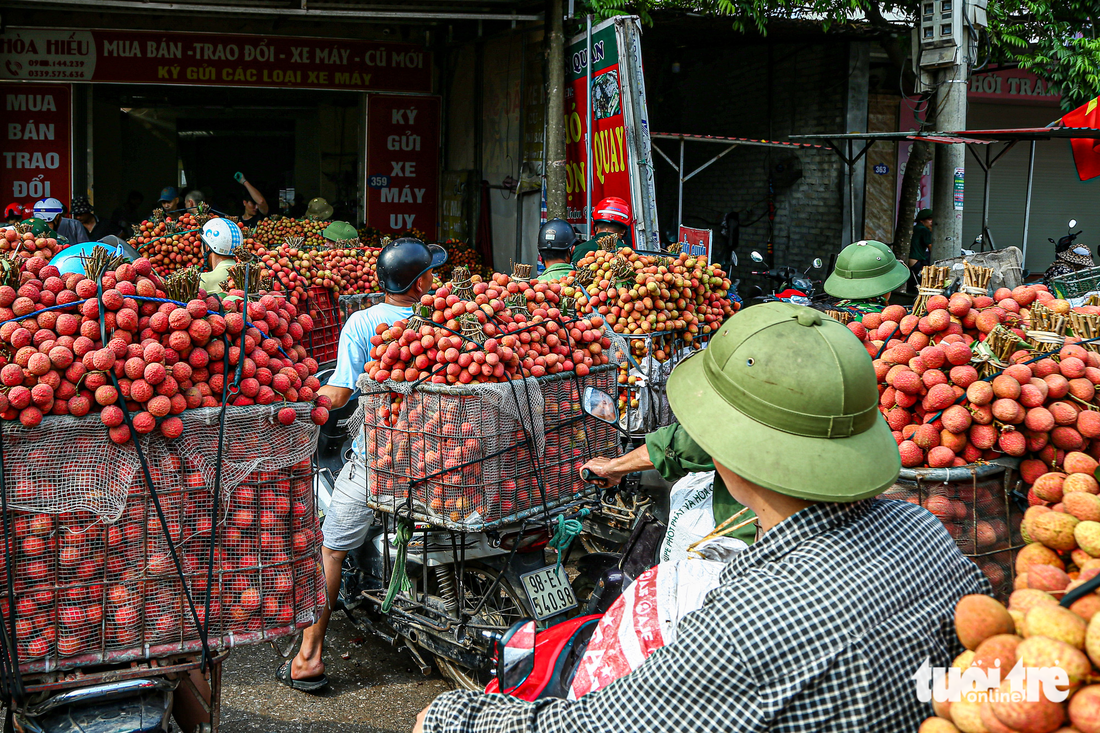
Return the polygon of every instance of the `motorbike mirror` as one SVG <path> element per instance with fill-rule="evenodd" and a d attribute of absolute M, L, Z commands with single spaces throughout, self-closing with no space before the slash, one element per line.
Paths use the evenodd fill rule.
<path fill-rule="evenodd" d="M 750 257 L 754 262 L 759 263 L 763 263 L 764 259 L 762 255 L 757 251 L 754 250 L 750 253 Z"/>
<path fill-rule="evenodd" d="M 1068 227 L 1071 229 L 1077 225 L 1077 220 L 1075 219 L 1070 219 L 1068 223 Z"/>
<path fill-rule="evenodd" d="M 812 263 L 813 269 L 820 269 L 823 265 L 823 261 L 819 258 L 815 258 Z"/>
<path fill-rule="evenodd" d="M 498 643 L 498 668 L 497 673 L 500 691 L 505 694 L 513 692 L 526 681 L 534 669 L 534 653 L 537 628 L 535 621 L 521 621 L 511 627 Z"/>
<path fill-rule="evenodd" d="M 608 424 L 617 425 L 619 416 L 617 403 L 609 394 L 590 386 L 585 388 L 582 398 L 582 408 L 585 413 Z"/>

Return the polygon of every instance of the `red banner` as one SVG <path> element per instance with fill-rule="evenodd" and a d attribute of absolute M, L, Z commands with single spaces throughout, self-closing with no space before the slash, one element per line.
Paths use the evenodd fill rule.
<path fill-rule="evenodd" d="M 678 241 L 683 244 L 683 251 L 694 257 L 702 256 L 709 262 L 711 257 L 712 241 L 712 230 L 695 228 L 680 225 L 678 229 Z"/>
<path fill-rule="evenodd" d="M 431 241 L 437 237 L 439 170 L 440 102 L 438 97 L 423 96 L 371 95 L 368 102 L 367 137 L 367 225 L 391 236 L 415 229 Z"/>
<path fill-rule="evenodd" d="M 34 28 L 8 28 L 0 37 L 0 78 L 21 80 L 167 84 L 214 86 L 323 89 L 366 91 L 431 91 L 431 53 L 418 45 L 351 40 L 271 36 L 111 30 L 65 30 Z"/>
<path fill-rule="evenodd" d="M 4 145 L 0 153 L 2 164 L 0 174 L 0 207 L 15 202 L 26 204 L 48 197 L 57 198 L 67 206 L 70 202 L 72 150 L 71 145 L 71 86 L 67 84 L 39 84 L 9 83 L 0 85 L 0 96 L 3 100 Z"/>
<path fill-rule="evenodd" d="M 593 113 L 591 199 L 593 207 L 604 197 L 617 196 L 628 202 L 633 209 L 625 126 L 622 108 L 620 69 L 614 25 L 608 22 L 592 33 L 593 76 L 592 81 Z M 585 135 L 587 124 L 587 41 L 582 37 L 573 40 L 567 51 L 566 126 L 567 220 L 588 230 L 590 214 L 586 211 L 587 159 Z"/>

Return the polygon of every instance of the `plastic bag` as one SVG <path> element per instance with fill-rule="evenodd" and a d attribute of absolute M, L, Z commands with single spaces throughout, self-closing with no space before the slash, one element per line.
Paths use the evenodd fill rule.
<path fill-rule="evenodd" d="M 670 506 L 668 528 L 659 555 L 659 562 L 665 562 L 687 558 L 687 548 L 715 530 L 712 505 L 713 499 L 713 484 L 715 471 L 688 474 L 673 485 L 670 494 Z"/>
<path fill-rule="evenodd" d="M 726 563 L 705 559 L 685 560 L 661 563 L 645 572 L 625 590 L 599 622 L 571 683 L 569 699 L 575 699 L 606 686 L 636 669 L 656 650 L 675 641 L 677 624 L 689 613 L 702 607 L 707 594 L 718 586 L 720 573 Z"/>

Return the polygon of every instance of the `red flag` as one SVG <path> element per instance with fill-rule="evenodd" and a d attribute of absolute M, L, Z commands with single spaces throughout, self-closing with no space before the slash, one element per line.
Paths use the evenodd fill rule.
<path fill-rule="evenodd" d="M 1071 143 L 1074 160 L 1080 180 L 1085 181 L 1100 176 L 1100 140 L 1077 138 L 1073 138 Z M 1063 116 L 1062 121 L 1063 126 L 1078 128 L 1100 128 L 1100 96 Z"/>

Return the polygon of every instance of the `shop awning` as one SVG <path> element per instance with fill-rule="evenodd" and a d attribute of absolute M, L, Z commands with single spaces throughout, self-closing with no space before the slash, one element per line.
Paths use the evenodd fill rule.
<path fill-rule="evenodd" d="M 651 148 L 668 162 L 678 174 L 678 209 L 677 216 L 678 226 L 682 224 L 683 183 L 693 177 L 738 147 L 744 146 L 791 149 L 823 149 L 827 146 L 806 142 L 776 141 L 746 138 L 678 133 L 650 133 L 651 140 L 676 140 L 680 141 L 679 152 L 679 165 L 654 143 Z M 719 143 L 727 147 L 688 174 L 684 172 L 684 150 L 686 142 Z"/>
<path fill-rule="evenodd" d="M 542 20 L 541 6 L 520 0 L 415 0 L 411 2 L 396 2 L 392 0 L 309 0 L 278 0 L 260 3 L 237 0 L 120 0 L 36 0 L 35 7 L 42 9 L 53 7 L 74 11 L 86 10 L 98 12 L 151 13 L 196 13 L 256 17 L 261 16 L 302 20 L 361 22 L 457 20 L 497 20 L 521 22 Z M 0 0 L 0 6 L 16 4 L 8 0 Z"/>
<path fill-rule="evenodd" d="M 1100 140 L 1100 128 L 1056 127 L 948 131 L 909 131 L 792 135 L 790 139 L 798 141 L 819 141 L 833 150 L 848 167 L 850 188 L 853 180 L 852 171 L 855 165 L 877 141 L 899 142 L 919 140 L 937 144 L 965 144 L 984 172 L 981 242 L 982 251 L 988 245 L 991 250 L 996 248 L 988 224 L 990 180 L 989 171 L 1003 156 L 1020 141 L 1030 142 L 1030 147 L 1023 233 L 1023 254 L 1026 258 L 1034 168 L 1035 144 L 1039 141 L 1058 139 L 1087 139 Z M 855 241 L 855 211 L 850 218 L 849 241 Z M 995 144 L 1004 145 L 999 151 L 992 150 Z M 858 141 L 864 143 L 857 151 L 855 145 Z M 980 155 L 976 145 L 985 146 Z"/>

